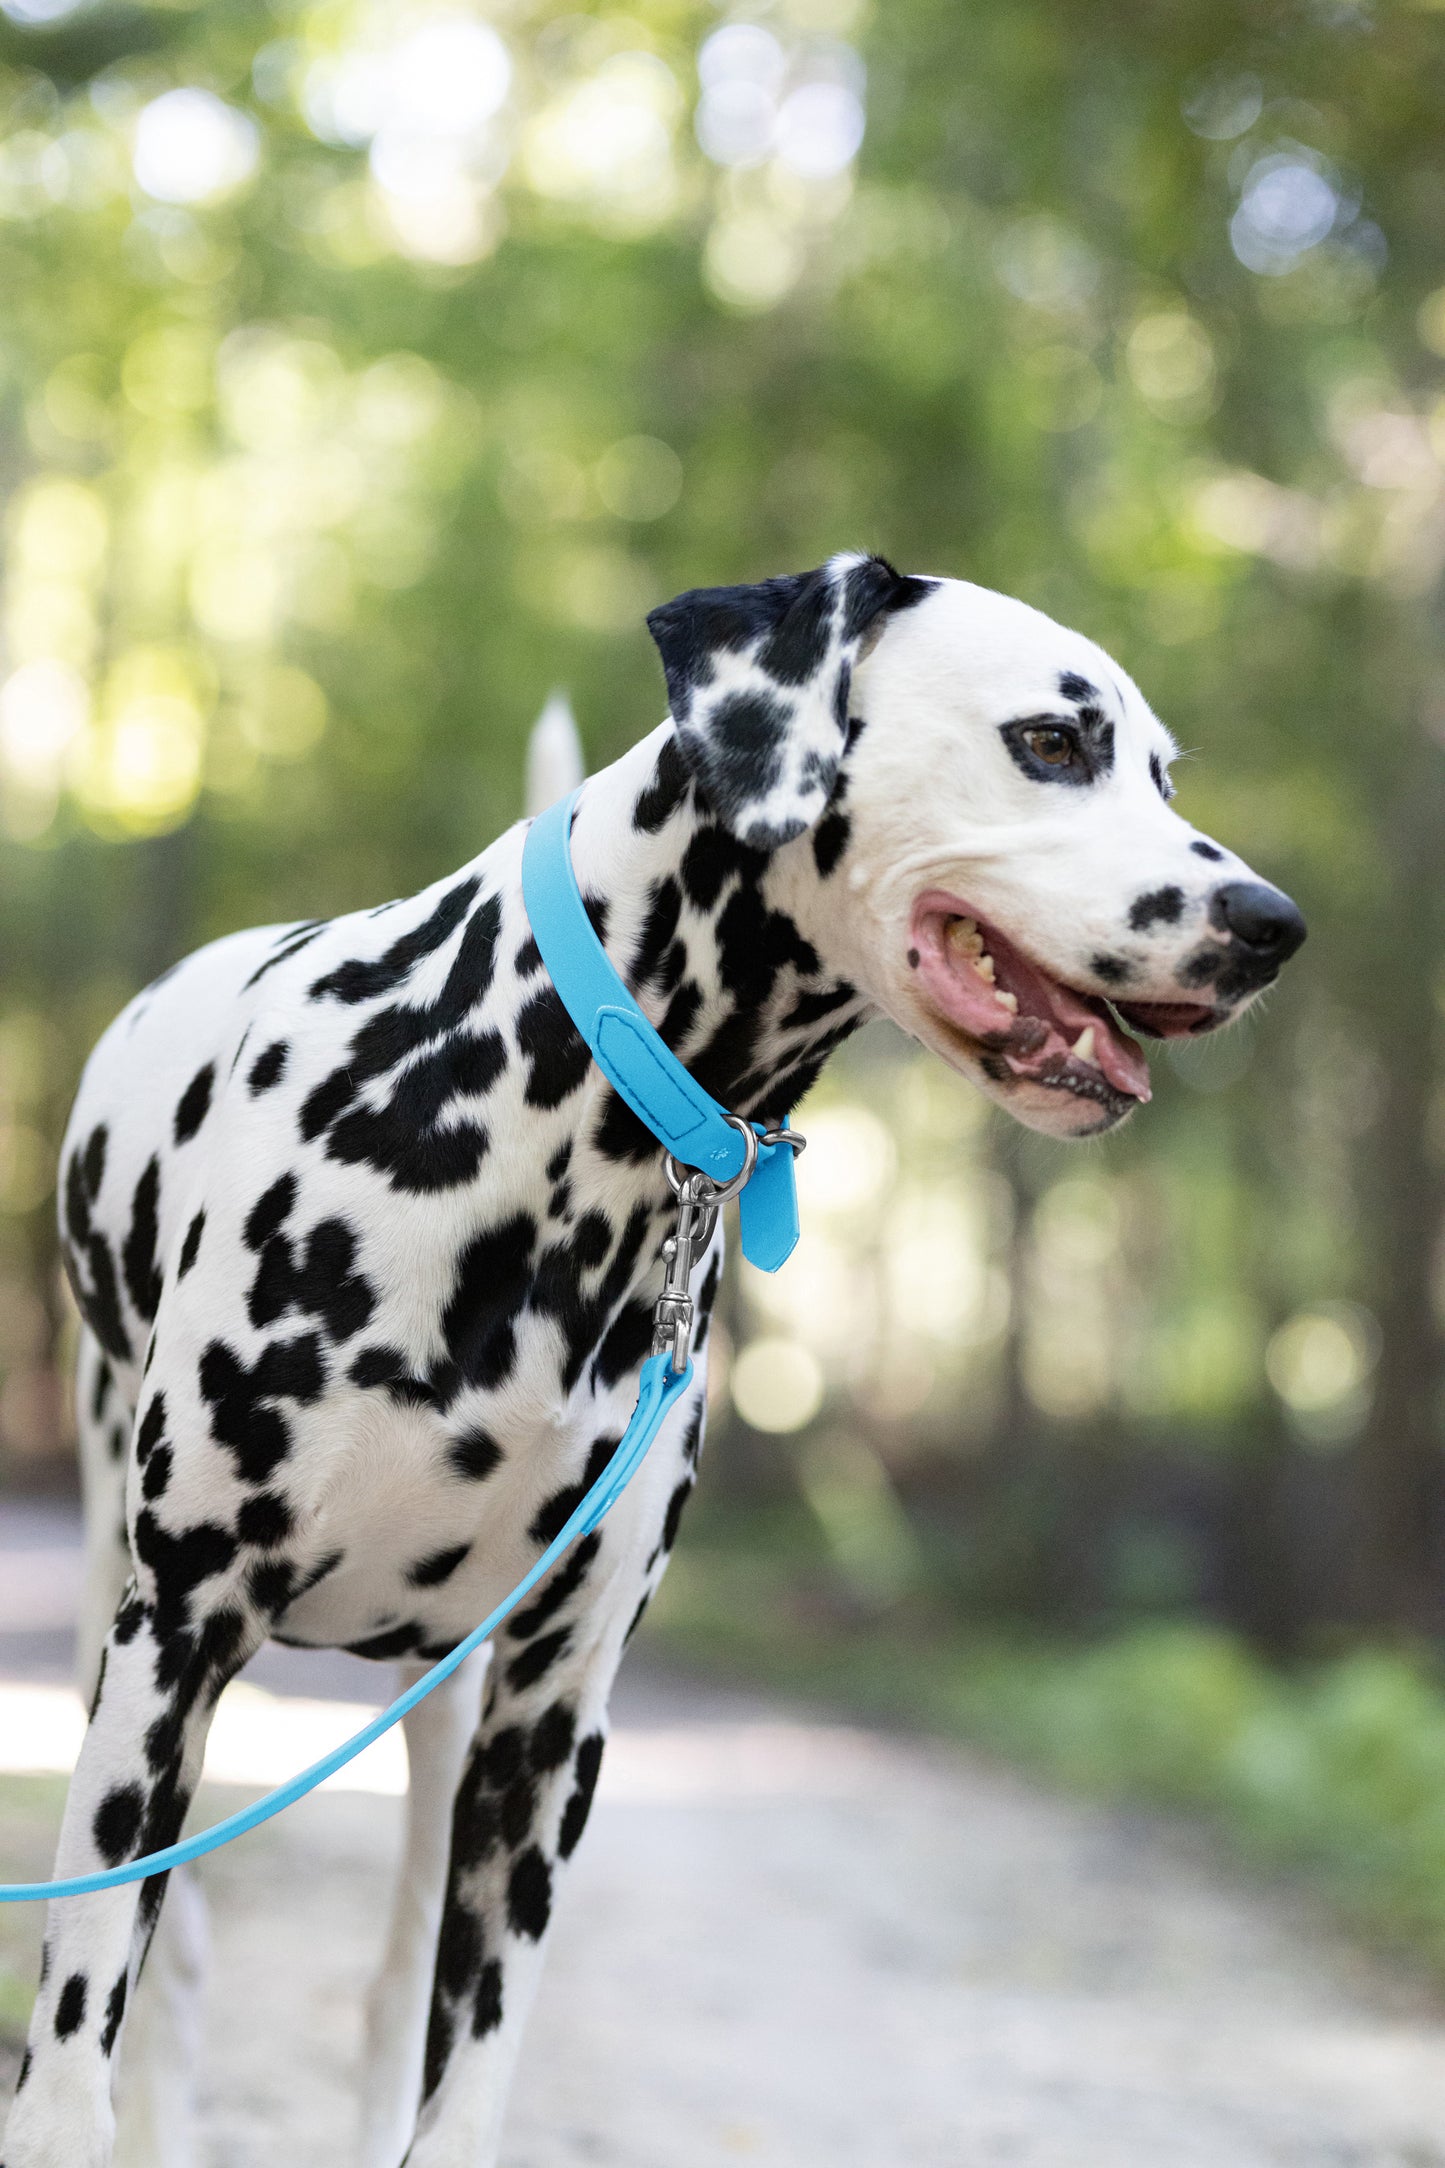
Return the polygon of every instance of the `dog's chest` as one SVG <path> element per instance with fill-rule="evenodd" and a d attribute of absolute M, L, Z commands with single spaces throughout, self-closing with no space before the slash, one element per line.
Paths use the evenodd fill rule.
<path fill-rule="evenodd" d="M 632 1410 L 627 1391 L 583 1392 L 560 1405 L 552 1364 L 553 1418 L 509 1425 L 499 1413 L 461 1425 L 426 1408 L 351 1410 L 344 1420 L 345 1444 L 338 1452 L 321 1444 L 297 1460 L 297 1491 L 322 1483 L 325 1494 L 305 1518 L 293 1561 L 300 1593 L 278 1620 L 279 1638 L 382 1658 L 439 1653 L 472 1628 L 534 1562 L 613 1450 Z M 662 1440 L 645 1489 L 675 1480 L 676 1446 Z"/>

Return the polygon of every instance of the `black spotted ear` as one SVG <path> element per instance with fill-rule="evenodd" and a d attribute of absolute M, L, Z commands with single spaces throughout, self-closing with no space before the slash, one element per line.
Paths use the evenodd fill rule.
<path fill-rule="evenodd" d="M 691 590 L 652 612 L 647 621 L 662 659 L 680 749 L 719 820 L 744 842 L 769 850 L 799 835 L 818 818 L 831 793 L 846 740 L 851 671 L 884 615 L 920 601 L 937 582 L 898 574 L 882 557 L 846 554 L 815 571 L 744 587 Z"/>

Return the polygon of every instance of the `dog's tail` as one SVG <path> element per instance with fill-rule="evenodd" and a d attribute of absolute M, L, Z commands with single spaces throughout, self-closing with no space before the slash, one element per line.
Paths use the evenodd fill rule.
<path fill-rule="evenodd" d="M 585 761 L 570 701 L 559 689 L 551 694 L 533 727 L 528 744 L 526 768 L 525 810 L 528 815 L 538 814 L 579 785 L 585 776 Z"/>

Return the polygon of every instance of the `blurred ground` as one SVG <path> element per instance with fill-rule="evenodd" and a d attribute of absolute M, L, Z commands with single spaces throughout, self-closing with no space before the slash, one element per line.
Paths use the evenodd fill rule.
<path fill-rule="evenodd" d="M 644 1655 L 618 1699 L 618 1724 L 593 1825 L 571 1877 L 515 2100 L 506 2168 L 995 2168 L 1432 2168 L 1445 2162 L 1445 2014 L 1424 1985 L 1352 1947 L 1296 1895 L 1233 1872 L 1188 1832 L 1055 1798 L 958 1752 L 814 1718 L 649 1671 Z M 376 1948 L 400 1805 L 386 1796 L 316 1797 L 209 1864 L 216 1965 L 209 2031 L 210 2168 L 267 2168 L 278 2157 L 341 2168 L 351 2161 L 349 2092 L 363 1988 Z M 0 1860 L 6 1872 L 42 1872 L 62 1788 L 50 1779 L 8 1778 L 0 1787 Z M 68 1525 L 0 1519 L 0 1581 L 21 1538 L 62 1562 Z M 0 1914 L 0 1967 L 21 1968 L 39 1917 Z M 61 1661 L 64 1620 L 42 1635 L 10 1637 L 2 1653 L 18 1676 L 29 1637 L 39 1666 Z M 290 1682 L 306 1693 L 348 1690 L 335 1671 Z M 209 1820 L 241 1796 L 217 1786 L 201 1805 Z"/>

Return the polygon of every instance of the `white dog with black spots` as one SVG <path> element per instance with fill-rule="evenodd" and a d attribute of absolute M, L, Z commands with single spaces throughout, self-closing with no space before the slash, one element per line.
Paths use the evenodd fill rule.
<path fill-rule="evenodd" d="M 62 1237 L 83 1320 L 79 1404 L 92 1544 L 85 1655 L 95 1699 L 57 1851 L 63 1877 L 119 1863 L 175 1840 L 198 1780 L 210 1714 L 224 1685 L 267 1638 L 424 1667 L 461 1638 L 522 1575 L 610 1455 L 632 1412 L 671 1205 L 659 1147 L 598 1073 L 543 969 L 521 900 L 522 823 L 420 896 L 333 921 L 238 933 L 192 956 L 135 999 L 101 1040 L 84 1074 L 63 1151 Z M 1101 1134 L 1149 1096 L 1136 1039 L 1208 1031 L 1240 1014 L 1304 937 L 1295 906 L 1170 808 L 1171 740 L 1134 685 L 1096 646 L 1020 603 L 960 581 L 899 575 L 882 559 L 850 554 L 806 575 L 684 595 L 652 615 L 672 716 L 582 791 L 571 850 L 592 921 L 612 960 L 678 1057 L 725 1107 L 773 1126 L 795 1107 L 833 1048 L 880 1011 L 1032 1127 L 1064 1138 Z M 626 1641 L 659 1581 L 696 1473 L 703 1425 L 707 1312 L 722 1268 L 720 1234 L 702 1265 L 696 1380 L 621 1502 L 466 1669 L 407 1722 L 412 1784 L 404 1861 L 365 2054 L 363 2168 L 490 2168 L 561 1871 L 582 1836 L 602 1757 L 609 1689 Z M 193 1894 L 179 1877 L 129 2042 L 125 2015 L 162 1908 L 164 1877 L 52 1905 L 28 2053 L 3 2148 L 8 2168 L 177 2167 L 195 2158 L 184 2070 L 197 1986 Z"/>

